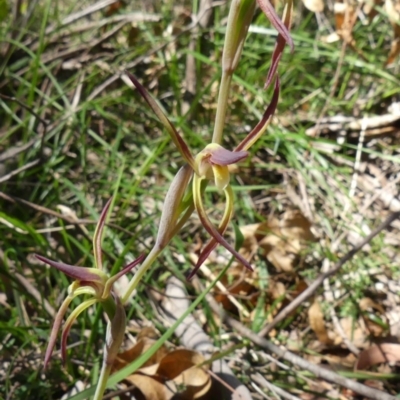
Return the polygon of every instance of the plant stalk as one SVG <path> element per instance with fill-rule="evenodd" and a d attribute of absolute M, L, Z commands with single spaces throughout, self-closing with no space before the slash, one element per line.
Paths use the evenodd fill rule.
<path fill-rule="evenodd" d="M 161 253 L 164 248 L 161 248 L 157 246 L 154 246 L 146 258 L 140 266 L 131 280 L 128 287 L 125 292 L 121 299 L 122 304 L 126 304 L 134 290 L 135 290 L 143 276 L 157 258 Z"/>
<path fill-rule="evenodd" d="M 93 400 L 102 400 L 104 392 L 107 386 L 108 379 L 111 372 L 112 365 L 108 365 L 104 359 L 98 382 L 97 383 L 96 390 L 94 395 Z"/>
<path fill-rule="evenodd" d="M 232 80 L 233 70 L 224 70 L 222 74 L 219 90 L 217 108 L 213 134 L 212 141 L 214 143 L 220 144 L 222 140 L 223 130 L 225 124 L 226 112 L 228 104 L 229 93 L 230 85 Z"/>

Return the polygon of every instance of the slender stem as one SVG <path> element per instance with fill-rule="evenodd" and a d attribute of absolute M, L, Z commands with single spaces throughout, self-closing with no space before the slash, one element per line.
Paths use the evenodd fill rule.
<path fill-rule="evenodd" d="M 219 90 L 217 108 L 213 135 L 212 142 L 220 144 L 222 140 L 223 130 L 225 123 L 226 112 L 228 103 L 229 91 L 233 73 L 234 72 L 230 70 L 228 71 L 224 70 L 222 74 Z"/>
<path fill-rule="evenodd" d="M 122 304 L 126 304 L 130 297 L 133 291 L 135 290 L 143 276 L 157 258 L 162 252 L 171 240 L 180 230 L 194 211 L 194 207 L 193 203 L 188 206 L 183 215 L 169 235 L 168 240 L 160 247 L 157 243 L 152 249 L 135 274 L 129 284 L 129 285 L 121 299 Z"/>
<path fill-rule="evenodd" d="M 111 372 L 112 365 L 108 365 L 104 360 L 102 367 L 100 376 L 98 382 L 97 381 L 96 391 L 94 395 L 93 400 L 101 400 L 103 399 L 103 395 L 106 388 L 108 379 Z"/>
<path fill-rule="evenodd" d="M 122 304 L 126 304 L 134 290 L 135 290 L 143 276 L 157 258 L 161 253 L 165 247 L 161 248 L 157 245 L 153 247 L 153 248 L 138 269 L 129 284 L 129 285 L 121 299 Z"/>

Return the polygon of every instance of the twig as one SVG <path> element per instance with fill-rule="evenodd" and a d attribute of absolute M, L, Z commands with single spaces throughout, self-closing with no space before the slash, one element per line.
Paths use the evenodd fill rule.
<path fill-rule="evenodd" d="M 283 320 L 301 304 L 313 295 L 321 285 L 323 281 L 338 272 L 343 265 L 348 261 L 376 236 L 382 231 L 389 227 L 392 222 L 400 217 L 400 212 L 393 213 L 364 239 L 344 256 L 329 270 L 319 275 L 315 281 L 303 292 L 297 297 L 277 315 L 271 323 L 266 325 L 259 333 L 260 337 L 266 336 L 275 326 Z"/>
<path fill-rule="evenodd" d="M 231 317 L 226 312 L 222 312 L 218 309 L 219 314 L 228 325 L 235 329 L 241 334 L 249 339 L 257 345 L 273 353 L 298 367 L 311 372 L 317 377 L 347 388 L 359 394 L 375 400 L 396 400 L 396 397 L 376 389 L 367 386 L 350 379 L 341 376 L 334 372 L 324 368 L 320 365 L 313 364 L 294 354 L 283 348 L 279 347 L 248 329 L 243 324 Z M 212 304 L 210 303 L 211 307 L 214 308 Z"/>
<path fill-rule="evenodd" d="M 293 395 L 271 383 L 266 380 L 261 374 L 257 373 L 258 374 L 251 375 L 251 378 L 260 385 L 272 391 L 280 396 L 285 399 L 290 400 L 302 400 L 298 397 Z"/>
<path fill-rule="evenodd" d="M 65 27 L 87 16 L 103 9 L 110 5 L 115 3 L 119 0 L 103 0 L 97 2 L 81 11 L 71 14 L 62 20 L 60 25 L 53 25 L 48 27 L 45 32 L 47 36 L 48 35 L 61 27 Z"/>
<path fill-rule="evenodd" d="M 40 161 L 41 160 L 37 159 L 33 161 L 28 163 L 21 167 L 1 177 L 0 178 L 0 183 L 2 183 L 8 180 L 14 176 L 28 169 L 37 165 Z"/>

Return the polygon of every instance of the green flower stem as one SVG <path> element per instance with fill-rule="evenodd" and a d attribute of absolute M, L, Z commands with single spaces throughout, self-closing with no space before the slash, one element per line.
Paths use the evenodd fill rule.
<path fill-rule="evenodd" d="M 134 276 L 130 282 L 128 287 L 121 299 L 122 304 L 126 304 L 134 290 L 135 290 L 143 276 L 153 263 L 158 257 L 169 243 L 172 238 L 177 234 L 192 214 L 194 210 L 194 205 L 192 202 L 185 210 L 183 215 L 169 235 L 168 240 L 164 243 L 162 247 L 156 244 L 152 249 L 137 271 Z"/>
<path fill-rule="evenodd" d="M 212 141 L 214 143 L 220 144 L 222 140 L 223 130 L 225 124 L 226 112 L 228 104 L 229 93 L 230 85 L 232 80 L 233 70 L 224 70 L 222 74 L 219 90 L 216 116 Z"/>
<path fill-rule="evenodd" d="M 98 382 L 97 381 L 96 391 L 94 395 L 93 400 L 102 400 L 105 389 L 106 389 L 109 376 L 110 376 L 112 365 L 108 365 L 104 360 L 103 363 L 100 376 Z"/>
<path fill-rule="evenodd" d="M 161 253 L 165 247 L 161 248 L 157 246 L 154 246 L 146 258 L 140 266 L 131 280 L 128 287 L 125 292 L 121 299 L 122 304 L 126 304 L 134 290 L 135 290 L 143 276 L 157 258 Z"/>

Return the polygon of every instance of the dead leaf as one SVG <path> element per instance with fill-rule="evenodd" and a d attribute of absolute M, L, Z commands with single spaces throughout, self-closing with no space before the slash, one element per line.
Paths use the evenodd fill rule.
<path fill-rule="evenodd" d="M 371 298 L 367 298 L 367 297 L 360 300 L 359 305 L 360 309 L 363 311 L 363 315 L 364 321 L 368 329 L 369 333 L 376 337 L 382 336 L 389 328 L 389 324 L 386 315 L 385 311 L 381 305 L 375 302 Z M 380 324 L 376 322 L 376 316 L 387 324 L 387 329 Z"/>
<path fill-rule="evenodd" d="M 135 360 L 141 355 L 143 354 L 155 343 L 157 335 L 154 329 L 150 327 L 146 327 L 139 333 L 137 338 L 137 342 L 134 346 L 127 350 L 119 354 L 115 362 L 113 367 L 115 371 L 121 369 Z M 158 364 L 161 359 L 167 354 L 167 350 L 165 346 L 162 346 L 142 367 L 142 369 L 148 366 L 153 366 L 154 364 Z"/>
<path fill-rule="evenodd" d="M 365 326 L 362 319 L 356 320 L 352 317 L 345 317 L 340 319 L 340 324 L 344 332 L 346 337 L 353 343 L 355 347 L 360 348 L 365 348 L 367 344 L 367 336 L 368 332 L 366 331 Z M 341 344 L 344 341 L 340 335 L 336 335 L 334 340 L 334 344 L 337 345 Z"/>
<path fill-rule="evenodd" d="M 390 343 L 383 343 L 379 345 L 374 345 L 362 351 L 359 356 L 358 360 L 355 366 L 355 369 L 362 370 L 367 369 L 372 366 L 380 363 L 393 362 L 400 362 L 400 344 Z"/>
<path fill-rule="evenodd" d="M 186 370 L 196 365 L 204 362 L 204 357 L 200 354 L 194 351 L 190 350 L 182 349 L 178 349 L 167 354 L 160 362 L 157 372 L 158 375 L 164 377 L 165 379 L 172 380 L 182 373 Z"/>
<path fill-rule="evenodd" d="M 152 377 L 138 373 L 134 373 L 125 379 L 135 386 L 142 394 L 146 400 L 170 400 L 174 396 L 175 388 L 167 387 L 163 381 L 158 380 L 154 377 Z"/>
<path fill-rule="evenodd" d="M 290 210 L 284 213 L 280 220 L 274 218 L 267 222 L 269 223 L 262 225 L 266 235 L 258 244 L 263 249 L 266 257 L 274 266 L 278 271 L 287 272 L 293 271 L 300 252 L 305 248 L 308 241 L 314 240 L 314 236 L 311 231 L 311 223 L 297 210 Z"/>
<path fill-rule="evenodd" d="M 323 0 L 302 0 L 305 7 L 309 10 L 315 13 L 318 13 L 323 11 L 324 9 L 324 4 Z"/>
<path fill-rule="evenodd" d="M 389 55 L 385 65 L 389 65 L 394 62 L 395 58 L 400 54 L 400 4 L 399 0 L 385 0 L 385 9 L 393 29 L 393 39 L 391 43 L 391 47 Z"/>
<path fill-rule="evenodd" d="M 326 329 L 324 320 L 324 316 L 319 303 L 316 298 L 308 311 L 308 316 L 311 329 L 313 330 L 317 337 L 320 342 L 327 345 L 332 344 L 332 340 L 329 337 Z"/>
<path fill-rule="evenodd" d="M 200 367 L 196 365 L 204 363 L 205 359 L 201 354 L 191 350 L 183 349 L 179 349 L 168 352 L 164 345 L 137 371 L 125 379 L 131 383 L 139 390 L 146 400 L 169 400 L 178 393 L 180 398 L 189 400 L 198 398 L 204 395 L 209 391 L 212 382 L 209 374 L 207 365 Z M 145 328 L 138 335 L 137 343 L 130 349 L 120 354 L 114 364 L 113 369 L 118 370 L 136 359 L 150 348 L 156 342 L 156 333 L 153 328 Z"/>

